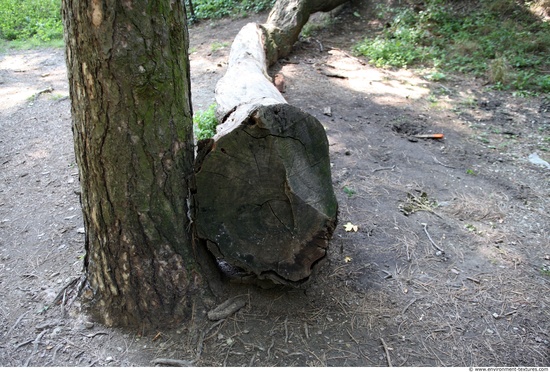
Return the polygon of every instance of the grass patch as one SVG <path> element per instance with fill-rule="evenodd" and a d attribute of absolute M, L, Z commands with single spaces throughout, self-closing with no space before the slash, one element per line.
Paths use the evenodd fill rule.
<path fill-rule="evenodd" d="M 438 71 L 443 71 L 467 73 L 484 78 L 496 88 L 524 92 L 550 93 L 550 58 L 550 24 L 533 16 L 526 5 L 518 5 L 514 0 L 487 0 L 471 3 L 467 7 L 459 2 L 446 0 L 426 0 L 422 8 L 401 7 L 391 8 L 385 5 L 378 7 L 377 16 L 387 27 L 376 36 L 367 38 L 355 46 L 356 53 L 368 57 L 371 63 L 378 67 L 392 67 L 405 68 L 413 66 L 434 68 Z"/>
<path fill-rule="evenodd" d="M 64 48 L 64 39 L 56 39 L 47 41 L 43 41 L 33 38 L 27 40 L 16 40 L 12 41 L 0 40 L 0 53 L 3 53 L 9 50 L 26 50 L 42 48 Z"/>
<path fill-rule="evenodd" d="M 193 116 L 193 126 L 195 138 L 197 140 L 201 140 L 211 138 L 216 134 L 216 128 L 219 123 L 215 115 L 216 108 L 216 104 L 212 104 L 205 110 L 196 112 Z"/>
<path fill-rule="evenodd" d="M 210 47 L 211 51 L 214 52 L 227 47 L 230 45 L 228 42 L 219 42 L 215 41 L 217 42 L 213 42 Z"/>
<path fill-rule="evenodd" d="M 356 191 L 351 188 L 347 186 L 344 186 L 343 189 L 344 193 L 349 197 L 352 197 L 355 193 L 356 195 Z"/>

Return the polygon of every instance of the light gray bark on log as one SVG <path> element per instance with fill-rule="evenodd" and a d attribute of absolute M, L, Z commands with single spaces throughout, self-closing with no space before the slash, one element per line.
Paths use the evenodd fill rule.
<path fill-rule="evenodd" d="M 243 27 L 236 37 L 231 47 L 227 72 L 216 85 L 216 101 L 218 106 L 217 111 L 223 122 L 228 113 L 232 112 L 237 106 L 247 106 L 264 105 L 280 103 L 286 103 L 285 99 L 272 83 L 267 71 L 266 55 L 264 49 L 265 36 L 262 29 L 255 23 L 250 23 Z M 224 127 L 219 127 L 218 132 Z"/>

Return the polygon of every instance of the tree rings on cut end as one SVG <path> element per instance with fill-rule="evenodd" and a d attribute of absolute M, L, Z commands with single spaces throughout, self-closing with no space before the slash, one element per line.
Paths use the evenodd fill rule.
<path fill-rule="evenodd" d="M 216 257 L 256 275 L 261 279 L 269 279 L 281 283 L 300 283 L 309 277 L 315 264 L 325 257 L 329 242 L 336 224 L 337 214 L 337 202 L 332 185 L 328 145 L 325 131 L 320 122 L 312 116 L 287 103 L 255 107 L 228 131 L 216 136 L 208 148 L 209 152 L 201 154 L 196 163 L 195 218 L 198 238 L 206 240 L 208 248 Z"/>

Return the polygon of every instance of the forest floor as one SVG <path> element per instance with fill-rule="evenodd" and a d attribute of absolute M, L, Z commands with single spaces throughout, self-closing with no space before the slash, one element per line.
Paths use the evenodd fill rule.
<path fill-rule="evenodd" d="M 286 80 L 285 99 L 320 119 L 329 138 L 334 186 L 339 202 L 339 221 L 326 262 L 303 288 L 266 290 L 244 285 L 228 285 L 225 299 L 241 295 L 248 302 L 243 309 L 219 323 L 208 322 L 201 313 L 193 321 L 172 330 L 145 333 L 106 328 L 88 318 L 71 292 L 71 284 L 82 275 L 84 231 L 80 208 L 78 176 L 73 150 L 67 80 L 63 50 L 6 51 L 0 58 L 0 366 L 152 366 L 156 358 L 193 360 L 195 366 L 550 366 L 550 168 L 533 163 L 536 154 L 550 162 L 550 102 L 540 97 L 522 98 L 487 88 L 485 81 L 457 75 L 436 83 L 424 79 L 423 71 L 375 69 L 351 54 L 351 46 L 376 25 L 369 21 L 367 8 L 346 10 L 317 31 L 312 38 L 299 41 L 290 57 L 273 67 L 272 73 L 282 73 Z M 214 86 L 226 68 L 230 42 L 246 22 L 266 20 L 264 14 L 244 19 L 209 21 L 190 27 L 193 106 L 201 111 L 214 102 Z M 415 135 L 443 133 L 445 139 L 421 139 Z M 358 227 L 356 231 L 343 228 L 349 222 Z"/>

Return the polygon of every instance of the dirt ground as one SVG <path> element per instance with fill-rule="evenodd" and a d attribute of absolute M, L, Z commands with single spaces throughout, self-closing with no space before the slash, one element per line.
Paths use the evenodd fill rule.
<path fill-rule="evenodd" d="M 264 290 L 243 284 L 228 287 L 226 298 L 241 296 L 248 302 L 239 312 L 220 322 L 199 321 L 205 314 L 196 314 L 195 321 L 169 331 L 145 333 L 106 328 L 90 320 L 74 299 L 70 285 L 81 276 L 84 234 L 79 201 L 78 171 L 74 161 L 67 79 L 62 50 L 9 51 L 0 58 L 0 366 L 152 366 L 157 358 L 193 361 L 195 366 L 550 366 L 550 169 L 529 161 L 532 153 L 550 162 L 550 102 L 542 97 L 522 98 L 488 89 L 484 80 L 449 75 L 445 81 L 432 82 L 423 77 L 428 71 L 378 70 L 351 55 L 350 46 L 376 25 L 368 20 L 369 8 L 348 10 L 331 20 L 316 19 L 324 28 L 297 43 L 291 56 L 272 69 L 285 75 L 287 101 L 315 116 L 325 125 L 329 140 L 334 184 L 340 207 L 339 222 L 327 260 L 304 288 Z M 225 70 L 231 40 L 246 22 L 265 20 L 265 14 L 245 19 L 204 22 L 190 28 L 193 105 L 197 111 L 214 103 L 214 86 Z M 442 133 L 445 139 L 422 139 L 415 135 Z"/>

